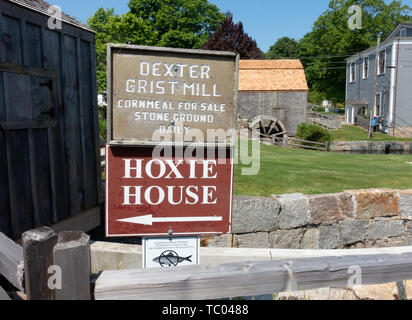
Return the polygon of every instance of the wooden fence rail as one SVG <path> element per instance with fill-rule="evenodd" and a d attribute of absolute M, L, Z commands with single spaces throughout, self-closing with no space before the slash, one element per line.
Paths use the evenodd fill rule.
<path fill-rule="evenodd" d="M 96 300 L 139 299 L 165 300 L 170 299 L 187 300 L 214 299 L 230 297 L 249 296 L 279 292 L 297 291 L 328 287 L 348 287 L 355 276 L 353 284 L 360 285 L 380 284 L 398 282 L 412 279 L 412 247 L 390 249 L 392 251 L 364 249 L 360 254 L 358 250 L 347 250 L 350 254 L 328 251 L 317 256 L 266 261 L 240 262 L 210 266 L 201 265 L 168 269 L 126 270 L 103 271 L 95 283 L 94 296 Z M 90 277 L 91 273 L 89 236 L 81 232 L 64 232 L 58 233 L 46 227 L 29 231 L 23 234 L 23 248 L 0 233 L 0 273 L 20 291 L 26 292 L 28 299 L 49 300 L 89 300 L 92 296 Z M 1 298 L 8 298 L 1 290 Z M 306 254 L 304 249 L 300 257 Z"/>
<path fill-rule="evenodd" d="M 196 300 L 258 295 L 279 292 L 298 291 L 326 287 L 347 287 L 353 270 L 360 270 L 361 279 L 361 285 L 388 283 L 412 279 L 412 252 L 397 255 L 393 254 L 357 256 L 324 257 L 275 261 L 235 263 L 212 267 L 198 266 L 182 267 L 174 269 L 154 270 L 128 270 L 104 271 L 96 281 L 95 292 L 95 300 L 133 299 L 140 300 L 159 300 L 176 299 L 181 300 L 192 299 Z"/>
<path fill-rule="evenodd" d="M 310 141 L 294 138 L 287 137 L 281 138 L 277 137 L 273 137 L 272 142 L 272 144 L 285 147 L 290 147 L 303 149 L 307 149 L 321 151 L 328 151 L 328 144 L 327 142 L 323 143 Z"/>

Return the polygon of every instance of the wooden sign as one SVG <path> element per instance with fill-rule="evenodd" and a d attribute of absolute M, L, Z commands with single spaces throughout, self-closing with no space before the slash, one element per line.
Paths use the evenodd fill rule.
<path fill-rule="evenodd" d="M 232 143 L 226 135 L 221 133 L 236 129 L 236 94 L 237 90 L 238 58 L 234 53 L 198 50 L 178 49 L 111 44 L 108 48 L 108 143 L 113 144 L 140 144 L 157 143 L 165 141 L 176 142 L 190 142 L 228 144 Z M 220 134 L 213 134 L 218 130 Z"/>
<path fill-rule="evenodd" d="M 106 145 L 106 237 L 184 235 L 225 234 L 231 232 L 233 177 L 233 149 L 227 148 L 215 150 L 215 156 L 210 160 L 206 159 L 207 151 L 203 148 L 204 154 L 187 157 L 183 155 L 178 155 L 176 149 L 169 158 L 154 158 L 152 147 L 119 147 Z"/>

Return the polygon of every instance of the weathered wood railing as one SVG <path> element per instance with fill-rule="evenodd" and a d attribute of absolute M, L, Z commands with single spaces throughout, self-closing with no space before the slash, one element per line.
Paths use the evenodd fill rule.
<path fill-rule="evenodd" d="M 272 141 L 273 144 L 278 146 L 289 147 L 304 149 L 307 149 L 321 151 L 328 151 L 328 144 L 327 142 L 323 143 L 310 141 L 294 138 L 286 137 L 284 138 L 274 137 Z"/>
<path fill-rule="evenodd" d="M 307 118 L 307 122 L 311 124 L 316 124 L 325 128 L 329 130 L 337 130 L 342 128 L 342 123 L 341 119 L 336 118 L 332 116 L 326 115 L 320 113 L 312 112 L 313 113 L 308 113 Z"/>
<path fill-rule="evenodd" d="M 96 300 L 113 299 L 152 299 L 156 300 L 171 299 L 192 299 L 196 300 L 268 294 L 278 292 L 299 291 L 327 287 L 348 287 L 353 276 L 359 277 L 354 284 L 361 285 L 391 283 L 412 279 L 412 247 L 393 248 L 389 251 L 377 249 L 347 250 L 343 254 L 340 250 L 336 252 L 317 250 L 315 254 L 304 249 L 298 256 L 303 258 L 296 258 L 295 250 L 288 255 L 281 249 L 281 257 L 291 257 L 277 260 L 267 261 L 239 262 L 209 266 L 201 265 L 169 269 L 127 270 L 103 271 L 95 284 L 94 293 L 90 288 L 91 266 L 89 236 L 81 232 L 64 232 L 56 234 L 53 230 L 45 227 L 24 233 L 22 238 L 23 248 L 0 233 L 0 273 L 17 289 L 26 293 L 27 299 L 40 300 L 50 300 L 91 299 L 93 295 Z M 4 290 L 0 290 L 0 298 L 6 298 Z"/>
<path fill-rule="evenodd" d="M 180 300 L 191 299 L 198 300 L 230 297 L 249 296 L 279 292 L 297 291 L 327 287 L 338 287 L 347 288 L 351 277 L 354 276 L 353 270 L 360 270 L 361 280 L 362 285 L 389 283 L 412 279 L 412 252 L 398 255 L 393 254 L 310 258 L 273 261 L 235 263 L 212 267 L 200 266 L 183 267 L 175 269 L 155 270 L 126 270 L 104 271 L 96 282 L 95 295 L 96 300 L 134 299 L 167 300 L 172 298 Z"/>

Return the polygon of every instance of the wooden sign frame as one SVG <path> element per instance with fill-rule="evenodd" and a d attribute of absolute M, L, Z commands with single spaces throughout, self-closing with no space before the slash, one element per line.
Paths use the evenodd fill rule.
<path fill-rule="evenodd" d="M 194 93 L 192 100 L 195 108 L 194 114 L 200 111 L 200 106 L 203 101 L 202 110 L 208 103 L 209 109 L 208 121 L 212 119 L 217 123 L 205 123 L 193 125 L 193 129 L 200 129 L 204 134 L 204 140 L 195 142 L 200 145 L 217 147 L 234 147 L 235 139 L 208 141 L 205 131 L 210 129 L 237 130 L 237 103 L 239 56 L 231 52 L 153 47 L 118 44 L 108 44 L 107 57 L 107 143 L 111 145 L 132 146 L 140 145 L 147 146 L 153 146 L 165 142 L 161 140 L 152 140 L 149 136 L 149 131 L 158 124 L 158 120 L 152 122 L 139 119 L 138 129 L 133 128 L 127 132 L 128 125 L 131 121 L 130 113 L 123 120 L 124 111 L 119 117 L 120 111 L 114 112 L 114 104 L 118 109 L 125 101 L 130 102 L 132 98 L 125 98 L 121 101 L 115 99 L 116 91 L 120 85 L 124 88 L 124 94 L 135 99 L 132 104 L 136 109 L 137 101 L 144 103 L 147 98 L 153 97 L 153 83 L 150 92 L 149 83 L 145 83 L 145 87 L 140 86 L 139 78 L 132 79 L 128 78 L 133 71 L 129 71 L 132 64 L 142 74 L 142 65 L 136 65 L 130 61 L 136 62 L 132 56 L 143 57 L 151 61 L 150 67 L 148 61 L 146 70 L 148 79 L 155 75 L 160 77 L 155 79 L 163 79 L 161 86 L 167 86 L 163 82 L 167 82 L 162 76 L 181 73 L 181 79 L 174 84 L 170 81 L 172 88 L 163 88 L 159 85 L 158 92 L 165 92 L 164 101 L 170 100 L 170 108 L 177 112 L 176 95 L 189 92 Z M 186 68 L 182 67 L 181 71 L 166 69 L 170 67 L 174 58 L 179 59 L 189 59 Z M 175 128 L 174 114 L 165 116 L 165 121 L 159 126 L 165 130 L 171 130 L 170 124 L 173 130 L 180 130 Z M 194 144 L 192 140 L 188 141 L 175 139 L 176 132 L 172 132 L 173 137 L 169 144 L 174 145 L 179 142 L 184 146 Z M 115 67 L 127 74 L 119 76 L 124 82 L 126 78 L 126 84 L 116 82 Z M 229 69 L 233 71 L 233 79 L 227 85 L 230 90 L 224 90 L 225 78 L 230 79 Z M 121 64 L 119 58 L 114 55 L 125 55 L 129 61 Z M 190 83 L 190 78 L 200 78 L 204 79 L 204 83 L 194 81 Z M 192 127 L 188 126 L 182 129 L 189 133 Z M 134 130 L 138 130 L 138 134 L 128 134 Z M 165 67 L 166 71 L 162 73 L 159 68 Z M 195 65 L 188 63 L 192 61 L 198 62 Z M 185 81 L 183 90 L 182 88 L 183 78 Z M 145 132 L 145 126 L 151 129 Z M 213 104 L 216 108 L 210 111 Z M 228 68 L 232 62 L 234 67 Z M 169 89 L 170 96 L 166 95 Z M 175 66 L 183 66 L 182 63 Z M 183 69 L 186 70 L 183 77 Z M 184 77 L 188 77 L 188 83 Z M 207 66 L 204 61 L 209 62 Z M 179 101 L 179 108 L 182 106 Z M 154 100 L 146 100 L 152 102 Z"/>

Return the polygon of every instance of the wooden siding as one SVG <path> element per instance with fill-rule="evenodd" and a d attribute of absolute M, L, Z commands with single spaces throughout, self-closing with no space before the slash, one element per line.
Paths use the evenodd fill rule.
<path fill-rule="evenodd" d="M 17 238 L 25 231 L 45 225 L 49 226 L 100 204 L 100 170 L 98 124 L 96 100 L 94 34 L 83 29 L 64 23 L 62 30 L 50 30 L 47 26 L 47 16 L 6 1 L 0 0 L 0 231 L 13 238 Z"/>

